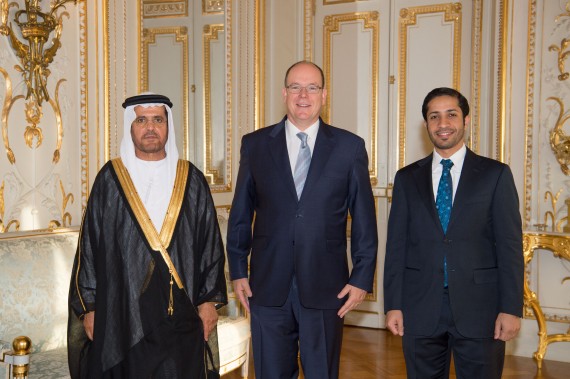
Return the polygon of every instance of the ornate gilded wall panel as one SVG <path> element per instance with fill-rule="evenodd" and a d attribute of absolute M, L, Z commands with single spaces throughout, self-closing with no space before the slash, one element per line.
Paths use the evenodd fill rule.
<path fill-rule="evenodd" d="M 204 112 L 205 156 L 205 169 L 204 173 L 210 185 L 220 185 L 225 183 L 225 155 L 226 137 L 225 114 L 224 110 L 225 106 L 224 98 L 220 94 L 225 93 L 225 81 L 223 77 L 212 76 L 212 72 L 222 72 L 225 70 L 224 25 L 220 24 L 206 25 L 203 32 L 204 82 L 204 96 L 205 108 Z M 218 94 L 213 98 L 212 93 Z"/>
<path fill-rule="evenodd" d="M 112 158 L 119 156 L 119 149 L 123 131 L 123 110 L 121 106 L 125 98 L 139 92 L 140 64 L 140 51 L 138 38 L 141 34 L 142 17 L 141 0 L 124 0 L 122 1 L 103 1 L 103 32 L 104 47 L 102 53 L 104 57 L 103 68 L 103 92 L 104 110 L 102 156 L 97 159 L 99 167 Z M 136 42 L 131 39 L 137 38 Z"/>
<path fill-rule="evenodd" d="M 378 95 L 379 29 L 378 11 L 329 15 L 324 18 L 323 47 L 323 65 L 328 96 L 328 100 L 323 107 L 322 116 L 326 123 L 334 118 L 335 122 L 348 128 L 365 128 L 356 132 L 360 135 L 369 134 L 366 139 L 370 160 L 370 173 L 372 185 L 377 185 L 377 154 L 376 147 L 378 125 L 377 114 Z M 333 115 L 333 109 L 343 109 L 339 114 Z"/>
<path fill-rule="evenodd" d="M 527 110 L 525 172 L 525 221 L 526 227 L 558 232 L 570 232 L 570 225 L 568 221 L 569 212 L 566 202 L 570 200 L 570 183 L 568 179 L 570 172 L 570 156 L 568 152 L 570 144 L 568 127 L 570 100 L 569 79 L 564 76 L 564 53 L 560 54 L 560 49 L 564 50 L 564 41 L 570 38 L 570 16 L 566 8 L 570 6 L 570 2 L 566 1 L 566 7 L 562 4 L 549 2 L 544 4 L 544 12 L 539 20 L 536 15 L 536 0 L 529 0 L 530 27 L 534 34 L 536 30 L 542 34 L 531 39 L 527 63 L 530 67 L 527 74 Z M 534 84 L 540 80 L 540 92 L 534 91 Z M 534 61 L 541 62 L 541 67 L 534 69 Z M 541 41 L 540 49 L 535 48 L 535 40 Z M 543 25 L 543 30 L 533 25 Z"/>
<path fill-rule="evenodd" d="M 213 192 L 227 192 L 231 190 L 232 114 L 232 1 L 187 0 L 188 15 L 177 18 L 157 17 L 142 20 L 143 30 L 141 37 L 141 71 L 139 77 L 141 91 L 147 90 L 163 93 L 170 97 L 174 104 L 173 112 L 177 126 L 177 141 L 178 147 L 184 158 L 193 162 L 205 175 Z"/>
<path fill-rule="evenodd" d="M 400 9 L 399 30 L 399 78 L 398 82 L 399 124 L 399 167 L 405 166 L 406 160 L 407 121 L 409 85 L 413 84 L 416 91 L 423 87 L 421 80 L 422 76 L 429 88 L 422 90 L 421 98 L 434 87 L 431 83 L 436 77 L 439 83 L 449 83 L 453 88 L 460 89 L 462 7 L 461 3 L 455 3 L 405 8 Z M 429 50 L 432 69 L 427 76 L 426 66 L 427 62 L 422 60 L 421 55 L 426 54 Z M 429 30 L 429 38 L 422 35 L 422 22 L 426 22 L 426 31 Z M 413 150 L 426 150 L 419 142 Z M 412 104 L 418 110 L 421 106 L 421 101 Z M 437 22 L 441 22 L 441 28 L 436 27 Z M 408 139 L 408 145 L 416 139 Z M 408 78 L 413 74 L 413 79 Z M 438 64 L 434 65 L 435 60 Z"/>
<path fill-rule="evenodd" d="M 82 207 L 87 197 L 88 145 L 86 116 L 87 112 L 87 53 L 86 42 L 87 34 L 86 5 L 84 1 L 76 4 L 57 3 L 42 1 L 37 4 L 46 17 L 34 17 L 35 9 L 26 7 L 26 0 L 6 2 L 7 7 L 2 9 L 0 32 L 9 36 L 0 38 L 0 87 L 1 123 L 3 152 L 0 156 L 0 233 L 35 230 L 42 233 L 58 227 L 67 227 L 80 222 Z M 15 29 L 33 28 L 38 33 L 45 33 L 48 41 L 40 46 Z M 50 28 L 46 25 L 53 17 L 56 26 Z"/>
<path fill-rule="evenodd" d="M 141 66 L 140 87 L 141 91 L 150 91 L 167 95 L 176 104 L 172 109 L 175 122 L 178 126 L 177 141 L 178 148 L 184 158 L 188 156 L 189 125 L 188 114 L 189 110 L 188 95 L 188 73 L 189 69 L 188 60 L 188 29 L 184 26 L 176 27 L 150 28 L 143 29 L 143 37 L 141 55 Z M 171 84 L 178 83 L 178 88 Z"/>

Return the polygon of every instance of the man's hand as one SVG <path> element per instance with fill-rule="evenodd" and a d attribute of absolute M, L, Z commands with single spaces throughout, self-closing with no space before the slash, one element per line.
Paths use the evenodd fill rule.
<path fill-rule="evenodd" d="M 252 296 L 252 293 L 250 288 L 249 283 L 247 278 L 241 278 L 232 281 L 234 291 L 238 298 L 241 304 L 245 307 L 249 313 L 250 311 L 248 298 Z"/>
<path fill-rule="evenodd" d="M 518 333 L 520 329 L 521 325 L 521 321 L 519 317 L 505 313 L 499 313 L 495 323 L 494 338 L 499 339 L 503 341 L 507 341 L 515 337 Z"/>
<path fill-rule="evenodd" d="M 202 304 L 198 306 L 198 312 L 199 316 L 202 321 L 204 330 L 204 340 L 207 341 L 208 337 L 212 330 L 216 327 L 218 319 L 218 315 L 215 307 L 215 303 L 208 302 Z"/>
<path fill-rule="evenodd" d="M 388 329 L 395 335 L 404 336 L 404 328 L 403 315 L 402 311 L 398 310 L 392 310 L 387 312 L 385 322 Z"/>
<path fill-rule="evenodd" d="M 340 318 L 342 318 L 350 311 L 356 308 L 364 299 L 366 295 L 366 291 L 348 284 L 347 284 L 337 296 L 340 299 L 344 297 L 348 294 L 348 298 L 347 300 L 337 313 Z"/>
<path fill-rule="evenodd" d="M 96 312 L 92 311 L 84 315 L 83 321 L 83 325 L 87 336 L 90 340 L 93 340 L 94 323 L 95 313 Z"/>

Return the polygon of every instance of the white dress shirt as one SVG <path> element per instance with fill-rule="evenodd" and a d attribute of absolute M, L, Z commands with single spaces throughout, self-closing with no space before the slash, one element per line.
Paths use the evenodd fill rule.
<path fill-rule="evenodd" d="M 453 165 L 450 171 L 453 186 L 452 203 L 455 199 L 455 196 L 460 178 L 462 168 L 467 150 L 464 143 L 463 146 L 455 153 L 450 157 L 446 159 L 452 159 Z M 432 181 L 434 197 L 435 200 L 437 196 L 437 192 L 443 169 L 443 165 L 441 164 L 441 160 L 446 158 L 441 157 L 434 148 L 432 164 Z"/>
<path fill-rule="evenodd" d="M 285 123 L 286 139 L 287 147 L 291 169 L 292 173 L 294 174 L 295 167 L 297 159 L 301 144 L 301 139 L 297 135 L 301 130 L 296 127 L 287 119 Z M 316 122 L 306 129 L 301 132 L 308 134 L 307 142 L 312 156 L 314 149 L 316 138 L 319 128 L 319 119 Z"/>

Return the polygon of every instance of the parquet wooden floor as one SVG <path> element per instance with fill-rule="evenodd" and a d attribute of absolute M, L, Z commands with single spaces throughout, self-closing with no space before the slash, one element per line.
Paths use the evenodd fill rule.
<path fill-rule="evenodd" d="M 392 335 L 388 331 L 346 326 L 344 332 L 343 346 L 341 357 L 340 378 L 347 379 L 406 379 L 406 373 L 400 338 Z M 503 378 L 508 379 L 570 379 L 570 363 L 545 360 L 541 372 L 537 372 L 536 364 L 533 359 L 511 356 L 506 356 Z M 225 375 L 222 379 L 240 379 L 239 370 Z M 248 379 L 254 379 L 253 361 L 251 362 Z M 456 378 L 452 370 L 451 379 Z"/>

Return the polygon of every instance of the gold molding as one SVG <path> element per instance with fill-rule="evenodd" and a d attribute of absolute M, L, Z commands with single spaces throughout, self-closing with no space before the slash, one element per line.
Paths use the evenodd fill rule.
<path fill-rule="evenodd" d="M 523 213 L 522 218 L 526 228 L 531 221 L 532 181 L 533 151 L 534 115 L 534 93 L 535 71 L 536 39 L 537 7 L 537 0 L 528 0 L 528 20 L 527 39 L 528 43 L 527 48 L 527 66 L 526 85 L 525 124 L 525 154 L 523 192 Z"/>
<path fill-rule="evenodd" d="M 104 102 L 104 145 L 103 158 L 104 162 L 108 161 L 110 158 L 111 142 L 111 116 L 110 112 L 111 106 L 110 80 L 111 76 L 110 69 L 110 51 L 111 53 L 109 33 L 110 15 L 110 5 L 108 1 L 102 1 L 103 9 L 103 37 L 104 41 L 103 52 L 104 59 L 103 68 L 104 96 L 103 94 Z M 98 162 L 99 167 L 103 162 Z"/>
<path fill-rule="evenodd" d="M 545 315 L 539 302 L 537 294 L 530 289 L 529 279 L 530 273 L 530 264 L 533 258 L 536 249 L 543 249 L 551 251 L 554 257 L 564 259 L 570 261 L 570 237 L 567 235 L 561 235 L 538 233 L 524 233 L 523 238 L 523 245 L 525 268 L 524 293 L 524 316 L 527 318 L 535 318 L 538 324 L 538 349 L 533 355 L 539 369 L 545 356 L 547 347 L 550 343 L 557 342 L 570 342 L 570 329 L 564 334 L 548 334 L 546 321 L 566 322 L 570 322 L 570 316 Z"/>
<path fill-rule="evenodd" d="M 118 136 L 118 131 L 122 131 L 122 123 L 123 125 L 122 113 L 115 112 L 120 109 L 120 105 L 126 97 L 127 89 L 127 76 L 126 72 L 127 56 L 127 1 L 117 2 L 103 1 L 103 25 L 104 83 L 104 121 L 104 163 L 111 159 L 111 138 L 113 138 L 116 145 L 115 147 L 118 152 L 120 143 Z M 136 1 L 137 37 L 137 46 L 141 46 L 142 28 L 142 5 L 141 1 Z M 139 54 L 136 66 L 138 78 L 141 78 L 141 63 Z M 118 52 L 117 47 L 118 44 L 116 40 L 119 36 L 123 36 L 122 47 L 122 51 Z M 113 16 L 113 34 L 114 40 L 110 41 L 111 33 L 110 26 L 111 16 Z M 117 20 L 118 16 L 122 16 L 120 28 L 123 29 L 118 30 Z M 118 5 L 122 5 L 122 12 L 120 15 L 117 9 Z M 110 4 L 112 3 L 114 12 L 111 14 Z M 115 116 L 115 123 L 112 123 L 111 116 Z M 122 77 L 119 77 L 119 69 L 122 69 Z M 121 96 L 118 95 L 118 90 L 122 90 Z M 122 53 L 122 57 L 118 58 L 118 53 Z M 118 79 L 122 79 L 122 83 L 118 83 Z M 111 58 L 111 49 L 113 49 L 113 55 Z M 111 82 L 111 76 L 115 81 Z M 113 108 L 115 114 L 111 113 Z M 116 102 L 111 105 L 111 101 Z"/>
<path fill-rule="evenodd" d="M 309 61 L 313 61 L 313 27 L 315 11 L 316 11 L 315 6 L 314 0 L 304 0 L 303 18 L 304 20 L 304 36 L 303 40 L 304 52 L 304 60 Z"/>
<path fill-rule="evenodd" d="M 209 183 L 211 192 L 215 193 L 230 192 L 232 188 L 232 77 L 232 6 L 231 1 L 227 1 L 225 9 L 225 27 L 223 24 L 205 25 L 203 35 L 203 50 L 204 84 L 203 88 L 204 94 L 204 132 L 205 138 L 204 155 L 204 173 Z M 221 173 L 212 166 L 212 153 L 213 149 L 212 136 L 213 131 L 211 123 L 211 96 L 210 89 L 211 75 L 210 62 L 211 58 L 210 49 L 210 41 L 218 39 L 218 32 L 223 30 L 225 38 L 225 130 L 226 137 L 225 142 L 225 153 L 224 157 L 225 173 Z"/>
<path fill-rule="evenodd" d="M 460 2 L 444 4 L 405 8 L 400 9 L 399 34 L 400 41 L 399 50 L 399 83 L 398 87 L 399 115 L 399 169 L 405 165 L 406 112 L 407 108 L 406 100 L 407 80 L 406 72 L 407 64 L 407 31 L 408 27 L 416 25 L 417 21 L 417 15 L 437 13 L 444 13 L 444 21 L 449 22 L 453 22 L 453 65 L 452 84 L 453 88 L 460 90 L 460 66 L 461 44 L 461 26 L 462 22 L 461 15 L 462 6 Z"/>
<path fill-rule="evenodd" d="M 469 138 L 468 144 L 472 150 L 478 153 L 480 151 L 479 147 L 480 141 L 480 122 L 481 96 L 481 78 L 482 40 L 483 10 L 483 0 L 474 0 L 472 8 L 472 55 L 472 74 L 471 97 L 471 112 Z"/>
<path fill-rule="evenodd" d="M 211 24 L 204 26 L 203 33 L 203 59 L 204 75 L 203 79 L 204 83 L 203 89 L 204 93 L 204 130 L 205 140 L 204 159 L 205 163 L 204 172 L 210 186 L 215 185 L 219 185 L 224 183 L 224 177 L 222 177 L 220 171 L 212 166 L 212 149 L 213 145 L 212 136 L 211 103 L 211 47 L 210 45 L 212 41 L 217 41 L 219 36 L 219 32 L 224 32 L 224 24 Z"/>
<path fill-rule="evenodd" d="M 232 188 L 232 134 L 232 82 L 232 58 L 232 1 L 228 0 L 226 3 L 225 14 L 226 60 L 226 103 L 225 107 L 226 117 L 226 132 L 225 155 L 225 180 L 223 184 L 219 186 L 215 185 L 210 187 L 213 193 L 226 192 L 231 192 Z"/>
<path fill-rule="evenodd" d="M 340 4 L 351 3 L 355 3 L 363 0 L 322 0 L 323 4 L 323 6 Z"/>
<path fill-rule="evenodd" d="M 87 36 L 88 32 L 87 11 L 87 0 L 78 4 L 80 33 L 79 37 L 80 59 L 80 97 L 79 101 L 80 109 L 80 129 L 79 133 L 80 139 L 80 174 L 81 214 L 83 214 L 83 210 L 86 206 L 89 193 L 89 168 L 90 164 L 89 155 L 89 135 L 88 120 L 89 112 L 87 100 L 89 96 L 88 86 L 89 82 L 88 75 L 88 49 Z"/>
<path fill-rule="evenodd" d="M 142 17 L 145 19 L 156 18 L 160 18 L 183 17 L 188 16 L 188 0 L 142 0 Z"/>
<path fill-rule="evenodd" d="M 497 97 L 498 101 L 497 110 L 497 125 L 496 148 L 496 159 L 502 162 L 505 162 L 505 147 L 506 125 L 506 86 L 507 77 L 506 73 L 507 55 L 507 45 L 509 17 L 509 8 L 508 4 L 509 0 L 500 0 L 499 25 L 499 36 L 498 57 L 497 68 L 498 66 L 497 79 Z"/>
<path fill-rule="evenodd" d="M 182 47 L 182 84 L 181 88 L 183 103 L 183 119 L 182 123 L 183 127 L 183 152 L 182 156 L 187 157 L 188 152 L 189 126 L 188 79 L 188 74 L 189 70 L 188 63 L 188 31 L 186 26 L 179 26 L 175 27 L 143 28 L 140 61 L 140 80 L 139 84 L 141 92 L 148 91 L 149 69 L 149 45 L 156 44 L 156 35 L 174 35 L 176 42 L 181 43 Z"/>
<path fill-rule="evenodd" d="M 202 0 L 202 14 L 204 15 L 208 15 L 223 14 L 226 0 L 207 0 Z M 229 4 L 231 0 L 227 0 Z"/>
<path fill-rule="evenodd" d="M 265 111 L 264 107 L 265 91 L 265 0 L 255 0 L 255 16 L 254 45 L 254 69 L 255 73 L 254 86 L 254 130 L 261 128 L 265 125 Z"/>
<path fill-rule="evenodd" d="M 330 100 L 333 94 L 333 80 L 331 76 L 331 67 L 333 63 L 331 59 L 331 35 L 340 31 L 341 24 L 352 22 L 361 22 L 364 30 L 371 30 L 372 36 L 372 44 L 371 48 L 372 54 L 371 71 L 372 75 L 371 82 L 371 92 L 372 96 L 371 103 L 372 108 L 370 118 L 371 131 L 370 140 L 371 145 L 369 174 L 371 182 L 373 186 L 377 184 L 378 180 L 377 165 L 377 142 L 376 144 L 378 125 L 377 115 L 378 87 L 378 68 L 379 14 L 376 10 L 368 12 L 360 12 L 331 15 L 325 16 L 323 24 L 323 61 L 325 80 L 327 84 L 329 101 L 326 102 L 323 108 L 322 115 L 325 122 L 330 122 L 331 115 Z"/>

